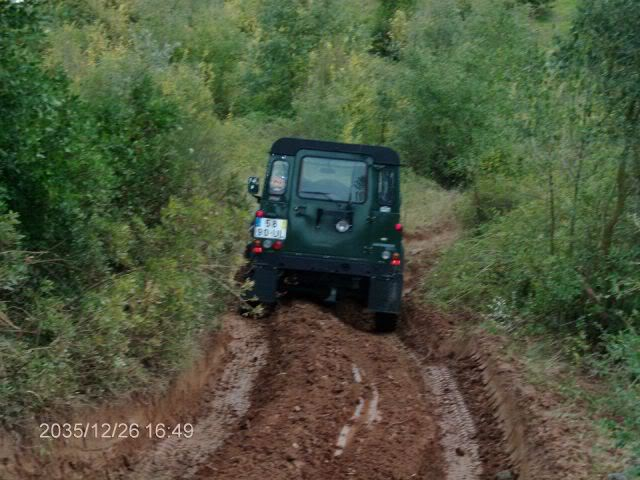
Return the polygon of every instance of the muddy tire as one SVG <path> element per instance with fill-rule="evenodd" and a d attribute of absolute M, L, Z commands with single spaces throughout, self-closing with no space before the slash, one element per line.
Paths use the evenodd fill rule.
<path fill-rule="evenodd" d="M 238 301 L 236 312 L 237 311 L 240 315 L 260 319 L 270 316 L 273 312 L 275 308 L 275 304 L 261 302 L 251 293 L 246 291 L 241 294 L 241 297 Z M 253 280 L 254 272 L 255 271 L 251 263 L 248 262 L 236 272 L 235 280 L 238 287 L 245 283 L 248 280 Z M 259 312 L 255 311 L 260 307 Z"/>
<path fill-rule="evenodd" d="M 256 315 L 251 315 L 260 304 L 248 291 L 243 291 L 239 299 L 236 310 L 238 314 L 245 316 L 254 316 Z M 252 279 L 253 269 L 251 263 L 247 262 L 241 267 L 237 271 L 234 279 L 238 288 L 241 286 L 247 281 Z"/>
<path fill-rule="evenodd" d="M 397 314 L 393 314 L 377 312 L 375 315 L 375 331 L 381 333 L 387 333 L 395 331 L 397 324 L 398 316 Z"/>

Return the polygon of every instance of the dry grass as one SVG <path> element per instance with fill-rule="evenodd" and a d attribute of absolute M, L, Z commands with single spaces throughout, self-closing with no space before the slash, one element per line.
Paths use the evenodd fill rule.
<path fill-rule="evenodd" d="M 411 232 L 430 226 L 442 225 L 455 219 L 456 215 L 456 208 L 463 196 L 460 192 L 453 190 L 446 190 L 440 187 L 434 182 L 418 176 L 408 169 L 402 170 L 402 221 L 406 231 Z"/>

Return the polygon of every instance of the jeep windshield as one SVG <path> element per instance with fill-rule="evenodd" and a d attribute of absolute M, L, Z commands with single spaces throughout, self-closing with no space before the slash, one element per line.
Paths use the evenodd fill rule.
<path fill-rule="evenodd" d="M 302 160 L 302 168 L 298 190 L 298 194 L 301 198 L 305 198 L 343 202 L 363 203 L 366 199 L 366 179 L 367 167 L 365 162 L 306 156 Z"/>

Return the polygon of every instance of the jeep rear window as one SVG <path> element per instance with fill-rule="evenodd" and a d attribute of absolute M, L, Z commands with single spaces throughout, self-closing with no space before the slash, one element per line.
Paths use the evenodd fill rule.
<path fill-rule="evenodd" d="M 303 158 L 298 193 L 300 197 L 323 200 L 362 203 L 366 200 L 366 181 L 367 167 L 365 162 L 307 156 Z"/>

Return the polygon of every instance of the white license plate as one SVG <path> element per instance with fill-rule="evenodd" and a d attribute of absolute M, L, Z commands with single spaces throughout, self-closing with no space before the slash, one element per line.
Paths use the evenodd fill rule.
<path fill-rule="evenodd" d="M 256 221 L 254 229 L 254 238 L 276 239 L 283 240 L 286 238 L 287 226 L 287 219 L 257 218 L 256 218 Z"/>

